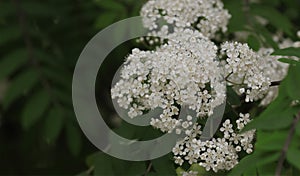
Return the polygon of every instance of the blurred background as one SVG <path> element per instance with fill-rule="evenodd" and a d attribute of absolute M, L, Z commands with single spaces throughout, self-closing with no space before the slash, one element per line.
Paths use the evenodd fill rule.
<path fill-rule="evenodd" d="M 90 39 L 103 28 L 119 20 L 138 15 L 140 9 L 147 0 L 27 0 L 1 0 L 0 5 L 0 175 L 25 175 L 29 174 L 40 175 L 74 175 L 78 174 L 87 175 L 94 173 L 104 175 L 114 170 L 115 175 L 142 175 L 151 169 L 148 162 L 128 162 L 115 159 L 101 153 L 85 137 L 78 126 L 72 105 L 71 92 L 72 74 L 77 60 L 83 48 Z M 115 49 L 109 57 L 112 58 L 100 68 L 96 94 L 99 106 L 108 124 L 112 127 L 118 127 L 122 122 L 122 127 L 118 128 L 119 133 L 129 138 L 151 138 L 157 136 L 157 132 L 145 133 L 151 135 L 140 137 L 149 129 L 133 127 L 118 120 L 111 105 L 109 86 L 113 75 L 131 49 L 137 45 L 134 41 L 130 41 Z M 268 36 L 278 28 L 283 30 L 287 29 L 285 17 L 292 22 L 287 25 L 292 25 L 293 29 L 299 29 L 300 24 L 300 9 L 299 0 L 264 0 L 259 3 L 261 10 L 256 12 L 263 16 L 274 18 L 275 29 L 271 26 L 264 30 L 264 35 Z M 225 6 L 233 16 L 230 22 L 228 36 L 232 36 L 235 32 L 244 31 L 247 21 L 243 10 L 245 2 L 237 0 L 224 0 Z M 172 173 L 175 169 L 166 157 L 152 162 L 155 169 L 161 173 Z M 272 8 L 272 12 L 264 14 L 264 7 Z M 98 84 L 103 81 L 107 84 Z"/>

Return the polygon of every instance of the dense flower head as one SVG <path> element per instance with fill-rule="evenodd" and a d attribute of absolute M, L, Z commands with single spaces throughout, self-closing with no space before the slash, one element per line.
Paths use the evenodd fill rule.
<path fill-rule="evenodd" d="M 140 13 L 143 18 L 144 26 L 149 29 L 152 30 L 159 28 L 158 21 L 159 19 L 163 19 L 168 24 L 174 25 L 176 28 L 189 27 L 194 27 L 198 29 L 205 36 L 210 38 L 214 37 L 216 32 L 219 31 L 226 32 L 228 22 L 231 17 L 227 10 L 223 8 L 223 4 L 221 0 L 149 0 L 142 8 Z"/>
<path fill-rule="evenodd" d="M 211 140 L 203 141 L 199 138 L 201 134 L 200 126 L 196 124 L 191 131 L 190 135 L 188 135 L 182 140 L 178 141 L 172 151 L 174 155 L 174 159 L 176 164 L 181 165 L 186 161 L 190 164 L 198 164 L 206 169 L 207 171 L 212 170 L 217 173 L 220 170 L 229 170 L 233 168 L 238 162 L 239 157 L 238 153 L 244 151 L 249 154 L 253 152 L 253 147 L 252 143 L 255 134 L 255 130 L 248 131 L 239 135 L 240 130 L 242 130 L 246 124 L 250 122 L 250 114 L 239 114 L 240 118 L 236 122 L 237 130 L 234 130 L 233 125 L 229 119 L 225 120 L 220 129 L 221 134 L 222 132 L 222 137 L 216 138 L 212 138 Z"/>
<path fill-rule="evenodd" d="M 225 55 L 226 59 L 225 68 L 226 81 L 235 88 L 236 91 L 241 94 L 245 93 L 246 95 L 245 102 L 251 102 L 255 100 L 261 99 L 267 92 L 271 83 L 270 76 L 265 69 L 266 67 L 271 66 L 266 64 L 266 61 L 263 56 L 249 48 L 248 44 L 244 44 L 236 42 L 225 42 L 221 47 L 221 52 Z"/>
<path fill-rule="evenodd" d="M 111 90 L 112 98 L 116 98 L 120 106 L 129 110 L 128 116 L 133 117 L 144 114 L 142 112 L 158 108 L 162 108 L 163 112 L 160 116 L 160 118 L 152 119 L 151 124 L 165 132 L 170 132 L 178 125 L 179 120 L 171 117 L 178 115 L 180 108 L 184 106 L 197 112 L 197 117 L 204 117 L 212 114 L 214 108 L 224 102 L 225 96 L 225 86 L 222 82 L 222 75 L 219 68 L 219 62 L 217 59 L 217 47 L 211 42 L 200 37 L 201 35 L 199 32 L 186 29 L 175 34 L 171 34 L 167 43 L 159 47 L 153 51 L 142 51 L 138 49 L 133 49 L 131 54 L 127 57 L 124 68 L 121 72 L 121 78 Z"/>

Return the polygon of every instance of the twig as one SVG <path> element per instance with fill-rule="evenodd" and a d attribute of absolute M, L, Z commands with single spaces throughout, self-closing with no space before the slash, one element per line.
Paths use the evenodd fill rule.
<path fill-rule="evenodd" d="M 277 86 L 281 84 L 281 81 L 275 81 L 270 83 L 272 84 L 269 86 Z"/>
<path fill-rule="evenodd" d="M 86 174 L 91 175 L 95 168 L 96 167 L 92 166 L 86 171 Z"/>
<path fill-rule="evenodd" d="M 150 162 L 144 175 L 144 176 L 148 176 L 147 175 L 150 171 L 152 167 L 152 162 Z"/>
<path fill-rule="evenodd" d="M 281 155 L 278 162 L 275 174 L 276 176 L 280 176 L 281 174 L 282 169 L 284 161 L 286 157 L 286 154 L 288 150 L 290 144 L 293 136 L 294 135 L 296 126 L 300 119 L 300 112 L 299 112 L 294 119 L 288 135 L 283 148 L 281 152 Z"/>

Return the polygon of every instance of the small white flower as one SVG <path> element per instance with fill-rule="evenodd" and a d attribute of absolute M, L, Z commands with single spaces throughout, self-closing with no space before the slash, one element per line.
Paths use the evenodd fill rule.
<path fill-rule="evenodd" d="M 217 31 L 226 32 L 228 22 L 231 16 L 223 7 L 224 6 L 221 0 L 164 0 L 149 0 L 142 8 L 140 13 L 143 18 L 143 23 L 145 27 L 151 30 L 159 28 L 158 23 L 159 19 L 163 19 L 167 24 L 173 24 L 177 28 L 191 27 L 193 25 L 204 35 L 210 38 L 214 38 Z M 161 29 L 162 33 L 166 33 L 165 29 Z M 196 40 L 192 38 L 192 40 Z"/>

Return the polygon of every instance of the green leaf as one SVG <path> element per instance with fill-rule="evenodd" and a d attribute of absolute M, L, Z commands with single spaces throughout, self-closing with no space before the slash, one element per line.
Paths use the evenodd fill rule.
<path fill-rule="evenodd" d="M 286 87 L 288 95 L 289 95 L 291 99 L 296 100 L 300 100 L 300 64 L 294 66 L 292 65 L 291 65 L 289 70 L 288 75 L 286 78 L 287 87 Z"/>
<path fill-rule="evenodd" d="M 66 90 L 71 90 L 72 82 L 72 76 L 67 73 L 67 72 L 55 69 L 55 68 L 44 67 L 42 70 L 44 76 L 53 83 L 57 84 L 58 85 Z"/>
<path fill-rule="evenodd" d="M 285 128 L 289 126 L 292 122 L 294 114 L 297 112 L 297 108 L 294 108 L 290 107 L 291 101 L 288 97 L 278 96 L 268 107 L 268 108 L 257 117 L 255 118 L 243 128 L 242 132 L 243 132 L 256 128 L 254 129 L 272 130 Z M 282 86 L 285 84 L 281 85 Z"/>
<path fill-rule="evenodd" d="M 247 42 L 252 49 L 256 51 L 258 51 L 260 47 L 260 43 L 259 39 L 255 36 L 253 35 L 249 35 L 247 41 Z"/>
<path fill-rule="evenodd" d="M 170 155 L 166 155 L 157 159 L 152 160 L 154 170 L 159 174 L 162 175 L 176 175 L 174 164 L 172 160 L 170 158 L 171 156 Z"/>
<path fill-rule="evenodd" d="M 112 158 L 106 154 L 100 152 L 95 155 L 94 156 L 94 164 L 95 168 L 94 175 L 97 176 L 107 175 L 108 176 L 112 176 L 114 175 L 114 171 L 113 167 Z"/>
<path fill-rule="evenodd" d="M 296 128 L 296 133 L 300 138 L 300 123 L 297 123 Z"/>
<path fill-rule="evenodd" d="M 255 31 L 257 35 L 261 37 L 263 40 L 264 44 L 267 44 L 267 46 L 270 46 L 275 49 L 278 49 L 278 45 L 273 39 L 273 34 L 268 31 L 265 27 L 265 26 L 262 25 L 257 22 L 253 21 L 253 26 Z M 251 19 L 254 20 L 256 19 Z"/>
<path fill-rule="evenodd" d="M 38 75 L 34 70 L 30 70 L 20 74 L 15 78 L 10 82 L 13 82 L 9 85 L 9 89 L 6 92 L 4 97 L 3 104 L 4 109 L 8 108 L 16 99 L 25 94 L 29 91 L 35 86 L 38 81 Z"/>
<path fill-rule="evenodd" d="M 147 168 L 146 167 L 145 162 L 129 162 L 130 165 L 126 168 L 125 167 L 125 172 L 123 172 L 124 175 L 133 176 L 138 176 L 143 175 L 146 171 Z M 122 174 L 121 172 L 120 176 Z M 124 160 L 123 162 L 125 162 Z"/>
<path fill-rule="evenodd" d="M 276 162 L 272 162 L 274 163 L 270 163 L 262 166 L 257 167 L 258 175 L 261 176 L 269 176 L 274 175 L 277 165 L 277 163 Z"/>
<path fill-rule="evenodd" d="M 23 109 L 22 114 L 22 124 L 24 129 L 27 129 L 31 127 L 40 119 L 47 109 L 50 103 L 50 97 L 48 93 L 44 90 L 40 90 L 40 91 L 36 93 L 28 100 Z"/>
<path fill-rule="evenodd" d="M 21 36 L 20 28 L 16 26 L 12 26 L 14 27 L 7 27 L 0 29 L 0 46 L 6 44 L 8 42 L 14 41 L 20 38 Z"/>
<path fill-rule="evenodd" d="M 197 171 L 198 173 L 198 175 L 203 175 L 207 174 L 207 173 L 206 169 L 198 164 L 192 164 L 190 168 L 188 169 L 191 171 Z"/>
<path fill-rule="evenodd" d="M 15 50 L 11 53 L 7 55 L 3 58 L 1 59 L 0 66 L 0 80 L 1 80 L 7 77 L 13 73 L 21 67 L 27 60 L 27 51 L 24 49 L 17 49 L 19 50 Z"/>
<path fill-rule="evenodd" d="M 273 162 L 277 160 L 279 158 L 280 154 L 281 153 L 274 153 L 270 152 L 268 153 L 254 152 L 254 153 L 245 157 L 232 169 L 228 175 L 229 176 L 236 176 L 246 172 L 256 167 L 260 167 Z M 250 163 L 252 164 L 249 164 Z"/>
<path fill-rule="evenodd" d="M 44 130 L 44 134 L 46 139 L 46 141 L 50 143 L 55 141 L 59 135 L 62 129 L 63 125 L 63 121 L 64 121 L 63 117 L 63 113 L 60 108 L 55 108 L 51 109 L 47 117 L 46 118 Z"/>
<path fill-rule="evenodd" d="M 41 64 L 46 65 L 47 65 L 47 66 L 60 71 L 65 71 L 66 67 L 67 66 L 62 65 L 61 62 L 62 59 L 59 59 L 55 56 L 54 56 L 46 51 L 38 49 L 34 49 L 34 53 L 36 57 L 36 59 L 38 59 Z"/>
<path fill-rule="evenodd" d="M 293 36 L 293 26 L 291 22 L 290 22 L 288 18 L 274 8 L 269 6 L 257 5 L 252 5 L 251 8 L 251 12 L 252 14 L 260 16 L 267 19 L 271 25 L 272 24 L 275 27 L 282 30 L 284 32 L 288 35 L 291 36 Z"/>
<path fill-rule="evenodd" d="M 288 48 L 280 49 L 274 51 L 272 54 L 272 55 L 287 56 L 295 56 L 300 58 L 300 48 L 297 48 L 292 47 Z"/>
<path fill-rule="evenodd" d="M 177 176 L 182 176 L 182 175 L 185 171 L 183 168 L 179 167 L 176 169 L 176 172 Z"/>
<path fill-rule="evenodd" d="M 300 62 L 292 59 L 285 58 L 281 58 L 277 60 L 280 61 L 280 62 L 289 64 L 293 65 L 300 64 Z"/>
<path fill-rule="evenodd" d="M 274 114 L 271 116 L 260 116 L 256 118 L 246 125 L 244 129 L 241 131 L 247 131 L 251 129 L 273 130 L 276 130 L 288 127 L 292 123 L 293 117 L 295 113 L 295 109 L 292 109 L 290 108 L 276 114 Z"/>
<path fill-rule="evenodd" d="M 77 156 L 78 156 L 82 147 L 81 131 L 80 131 L 78 127 L 74 124 L 70 122 L 70 123 L 67 124 L 66 133 L 67 139 L 67 143 L 70 151 L 72 155 Z"/>
<path fill-rule="evenodd" d="M 255 150 L 258 150 L 263 151 L 261 150 L 270 151 L 280 151 L 283 147 L 285 140 L 287 136 L 287 132 L 285 131 L 278 131 L 268 132 L 258 131 L 257 134 L 257 141 L 255 144 Z"/>
<path fill-rule="evenodd" d="M 287 153 L 287 159 L 289 163 L 290 163 L 300 170 L 300 161 L 299 163 L 300 150 L 298 150 L 294 148 L 290 148 Z"/>
<path fill-rule="evenodd" d="M 229 10 L 229 14 L 230 13 L 232 17 L 230 19 L 228 26 L 228 31 L 230 32 L 243 31 L 245 28 L 246 22 L 247 22 L 245 14 L 243 11 L 243 1 L 229 0 L 225 0 L 227 1 L 224 1 L 225 8 Z"/>
<path fill-rule="evenodd" d="M 90 155 L 86 157 L 86 161 L 85 162 L 87 166 L 92 167 L 94 164 L 97 157 L 103 153 L 101 152 L 96 152 L 92 154 L 90 154 Z"/>

